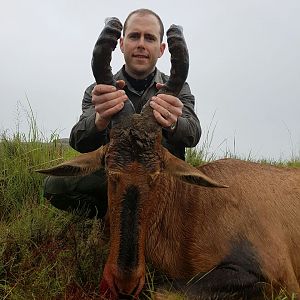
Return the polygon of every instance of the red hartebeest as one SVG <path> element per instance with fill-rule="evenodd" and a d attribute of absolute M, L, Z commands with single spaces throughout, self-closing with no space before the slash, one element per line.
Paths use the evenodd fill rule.
<path fill-rule="evenodd" d="M 56 167 L 39 171 L 48 174 L 68 176 L 90 173 L 105 167 L 108 181 L 108 193 L 109 209 L 107 215 L 110 225 L 110 252 L 105 266 L 101 283 L 101 293 L 114 300 L 123 295 L 133 295 L 137 297 L 143 288 L 145 277 L 145 264 L 147 260 L 179 283 L 193 279 L 185 287 L 186 294 L 205 295 L 204 300 L 215 294 L 218 299 L 223 299 L 228 295 L 236 295 L 237 299 L 260 299 L 264 289 L 269 284 L 276 289 L 283 287 L 290 292 L 300 293 L 300 169 L 283 168 L 231 159 L 220 160 L 195 168 L 169 153 L 161 144 L 162 130 L 154 120 L 150 106 L 146 106 L 141 114 L 132 114 L 130 106 L 127 113 L 120 114 L 114 121 L 114 125 L 110 133 L 110 143 L 95 151 L 81 155 Z M 172 65 L 170 80 L 163 89 L 165 93 L 177 94 L 185 80 L 188 68 L 188 63 L 186 46 L 180 29 L 173 25 L 167 33 Z M 109 65 L 111 52 L 117 39 L 121 27 L 117 19 L 111 19 L 107 24 L 96 45 L 94 64 L 99 60 L 99 53 L 108 60 L 101 59 L 103 74 L 108 77 L 97 80 L 99 75 L 95 75 L 97 82 L 113 83 Z M 114 42 L 109 46 L 105 45 L 106 29 Z"/>

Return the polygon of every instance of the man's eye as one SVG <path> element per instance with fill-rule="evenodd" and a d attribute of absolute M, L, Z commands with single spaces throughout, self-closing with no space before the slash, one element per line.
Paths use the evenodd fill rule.
<path fill-rule="evenodd" d="M 155 37 L 151 36 L 146 36 L 145 38 L 149 41 L 155 41 L 156 40 Z"/>
<path fill-rule="evenodd" d="M 136 34 L 132 34 L 134 35 L 130 35 L 129 38 L 134 40 L 139 38 L 140 37 Z"/>

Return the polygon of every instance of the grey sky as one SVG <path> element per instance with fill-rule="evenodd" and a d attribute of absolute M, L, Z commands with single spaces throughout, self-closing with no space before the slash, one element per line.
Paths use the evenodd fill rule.
<path fill-rule="evenodd" d="M 188 81 L 196 98 L 196 108 L 203 130 L 203 136 L 199 145 L 203 143 L 210 123 L 216 124 L 211 151 L 221 155 L 228 149 L 244 157 L 250 156 L 256 158 L 289 158 L 293 155 L 300 156 L 300 0 L 249 0 L 145 1 L 99 1 L 94 0 L 78 1 L 51 0 L 47 1 L 17 0 L 1 1 L 0 20 L 0 90 L 1 96 L 0 131 L 7 129 L 13 132 L 19 122 L 21 131 L 27 130 L 26 119 L 23 109 L 28 109 L 26 94 L 36 116 L 39 128 L 47 137 L 53 132 L 58 132 L 61 137 L 67 137 L 72 127 L 81 113 L 81 101 L 84 90 L 93 80 L 90 63 L 93 46 L 103 26 L 105 17 L 116 16 L 123 22 L 130 11 L 134 9 L 144 7 L 152 9 L 160 15 L 167 29 L 173 23 L 182 25 L 190 53 L 190 69 Z M 163 72 L 170 73 L 169 54 L 165 53 L 164 57 L 160 59 L 158 66 Z M 113 71 L 117 71 L 124 61 L 118 48 L 113 55 Z"/>

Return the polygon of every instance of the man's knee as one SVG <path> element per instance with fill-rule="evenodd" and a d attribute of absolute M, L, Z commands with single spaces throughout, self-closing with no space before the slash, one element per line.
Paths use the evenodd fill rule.
<path fill-rule="evenodd" d="M 101 218 L 104 216 L 107 210 L 107 188 L 106 179 L 103 173 L 98 174 L 96 173 L 87 176 L 75 177 L 62 177 L 48 176 L 44 182 L 44 197 L 54 206 L 59 209 L 76 213 L 77 214 L 83 214 L 89 217 L 93 217 L 97 216 Z"/>
<path fill-rule="evenodd" d="M 44 197 L 48 199 L 50 197 L 53 195 L 57 195 L 66 194 L 72 191 L 71 187 L 65 179 L 65 177 L 47 176 L 44 181 Z"/>
<path fill-rule="evenodd" d="M 107 211 L 107 199 L 102 199 L 98 197 L 92 195 L 76 193 L 71 193 L 69 194 L 51 195 L 48 200 L 53 206 L 59 209 L 79 215 L 85 216 L 89 218 L 95 218 L 93 217 L 103 218 Z"/>
<path fill-rule="evenodd" d="M 47 194 L 51 195 L 66 194 L 77 192 L 85 194 L 85 193 L 90 194 L 95 194 L 100 193 L 107 190 L 107 186 L 106 177 L 105 173 L 102 170 L 86 176 L 71 176 L 67 177 L 63 176 L 62 177 L 54 176 L 49 176 L 45 178 L 44 185 L 44 194 L 47 199 Z"/>

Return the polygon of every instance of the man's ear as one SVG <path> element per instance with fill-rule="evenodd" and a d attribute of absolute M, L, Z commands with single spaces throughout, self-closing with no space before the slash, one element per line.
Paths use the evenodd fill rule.
<path fill-rule="evenodd" d="M 124 52 L 124 38 L 122 37 L 121 36 L 119 41 L 120 45 L 120 49 L 123 54 Z"/>
<path fill-rule="evenodd" d="M 161 43 L 160 48 L 160 52 L 159 59 L 163 54 L 165 50 L 166 46 L 166 44 L 165 43 Z"/>
<path fill-rule="evenodd" d="M 215 187 L 229 187 L 222 184 L 212 179 L 196 168 L 190 165 L 184 161 L 174 156 L 165 149 L 164 156 L 164 163 L 165 167 L 163 171 L 187 183 L 200 186 Z"/>
<path fill-rule="evenodd" d="M 105 167 L 105 156 L 107 149 L 107 144 L 94 151 L 87 153 L 82 154 L 72 159 L 61 164 L 51 168 L 45 169 L 35 170 L 37 172 L 49 175 L 60 176 L 70 176 L 87 175 L 92 173 L 100 169 Z"/>

